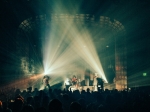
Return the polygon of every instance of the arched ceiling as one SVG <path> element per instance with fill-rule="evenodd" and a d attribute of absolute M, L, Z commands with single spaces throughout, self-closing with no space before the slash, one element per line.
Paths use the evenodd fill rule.
<path fill-rule="evenodd" d="M 37 29 L 39 33 L 41 29 L 42 26 L 42 33 L 45 26 L 45 28 L 47 28 L 53 26 L 51 25 L 55 25 L 63 23 L 65 27 L 65 23 L 69 21 L 73 21 L 76 27 L 83 26 L 81 27 L 86 27 L 90 33 L 92 37 L 93 41 L 94 41 L 96 46 L 99 46 L 103 43 L 100 41 L 105 40 L 110 43 L 106 43 L 105 47 L 106 46 L 111 43 L 114 43 L 114 37 L 120 34 L 125 36 L 126 32 L 124 26 L 117 20 L 109 18 L 110 17 L 101 16 L 97 17 L 100 19 L 96 19 L 94 15 L 86 14 L 77 14 L 73 15 L 67 14 L 52 14 L 48 15 L 40 15 L 35 17 L 31 17 L 27 19 L 22 22 L 21 23 L 18 28 L 18 39 L 20 35 L 23 35 L 27 33 L 35 32 L 35 29 Z M 42 36 L 38 38 L 44 38 L 42 39 L 46 38 Z M 72 24 L 71 22 L 70 24 Z M 32 38 L 31 36 L 30 38 Z M 62 26 L 63 28 L 63 25 Z M 96 45 L 97 44 L 99 45 Z"/>

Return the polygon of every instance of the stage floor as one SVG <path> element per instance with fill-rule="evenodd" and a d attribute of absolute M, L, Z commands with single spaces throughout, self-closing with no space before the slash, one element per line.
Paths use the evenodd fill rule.
<path fill-rule="evenodd" d="M 87 91 L 88 87 L 90 90 L 91 91 L 97 91 L 97 86 L 81 86 L 77 87 L 73 86 L 70 86 L 69 88 L 69 92 L 71 88 L 71 91 L 77 90 L 82 91 L 83 90 Z"/>

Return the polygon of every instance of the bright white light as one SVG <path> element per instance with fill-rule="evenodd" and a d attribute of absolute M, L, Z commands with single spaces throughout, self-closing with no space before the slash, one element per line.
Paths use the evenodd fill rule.
<path fill-rule="evenodd" d="M 96 72 L 107 82 L 103 69 L 93 42 L 92 43 L 92 38 L 87 29 L 81 25 L 74 24 L 72 21 L 74 20 L 70 20 L 65 21 L 65 19 L 62 23 L 61 21 L 51 23 L 51 27 L 49 31 L 48 33 L 47 31 L 47 38 L 43 43 L 43 62 L 45 74 L 51 74 L 52 77 L 53 75 L 53 83 L 55 80 L 55 84 L 58 80 L 58 76 L 60 78 L 59 81 L 63 80 L 66 75 L 66 73 L 71 72 L 76 72 L 83 75 L 84 72 L 86 68 L 89 68 L 91 72 L 95 73 Z"/>

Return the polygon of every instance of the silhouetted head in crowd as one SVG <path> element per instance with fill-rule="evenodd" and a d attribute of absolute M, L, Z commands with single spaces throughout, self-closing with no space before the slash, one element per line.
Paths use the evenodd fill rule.
<path fill-rule="evenodd" d="M 32 105 L 25 105 L 22 110 L 21 112 L 34 112 L 34 109 Z"/>
<path fill-rule="evenodd" d="M 28 96 L 30 97 L 27 97 L 27 104 L 29 104 L 33 106 L 34 106 L 34 98 L 32 96 Z"/>
<path fill-rule="evenodd" d="M 22 94 L 26 94 L 27 91 L 25 90 L 23 90 Z"/>
<path fill-rule="evenodd" d="M 81 105 L 77 102 L 72 102 L 70 106 L 70 112 L 81 112 Z"/>
<path fill-rule="evenodd" d="M 38 91 L 38 88 L 34 88 L 34 91 Z"/>
<path fill-rule="evenodd" d="M 24 101 L 22 97 L 20 96 L 18 96 L 15 100 L 13 104 L 13 112 L 20 112 L 23 106 Z"/>
<path fill-rule="evenodd" d="M 57 99 L 53 99 L 49 102 L 48 107 L 48 112 L 63 112 L 62 105 L 62 103 Z"/>
<path fill-rule="evenodd" d="M 90 91 L 89 87 L 88 89 L 87 87 L 87 93 L 91 92 Z"/>
<path fill-rule="evenodd" d="M 27 88 L 27 91 L 30 93 L 32 91 L 32 87 L 28 87 L 30 88 Z"/>

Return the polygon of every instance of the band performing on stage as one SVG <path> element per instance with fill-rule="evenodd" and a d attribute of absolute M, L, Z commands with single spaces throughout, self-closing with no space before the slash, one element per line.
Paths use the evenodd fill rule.
<path fill-rule="evenodd" d="M 83 75 L 81 80 L 81 76 L 82 75 L 73 75 L 71 78 L 70 76 L 66 78 L 66 81 L 65 79 L 64 83 L 66 90 L 76 90 L 83 89 L 87 90 L 85 89 L 90 88 L 90 90 L 96 91 L 101 90 L 105 89 L 104 88 L 103 84 L 104 82 L 102 78 L 97 74 L 96 73 L 94 74 L 90 74 L 89 71 L 86 71 L 86 72 L 84 76 Z M 49 83 L 50 77 L 47 75 L 45 75 L 42 80 L 42 84 L 44 85 L 44 90 L 46 90 L 52 87 L 50 85 Z"/>
<path fill-rule="evenodd" d="M 67 81 L 65 83 L 66 89 L 70 89 L 71 87 L 72 90 L 76 90 L 82 88 L 87 88 L 91 87 L 92 90 L 97 91 L 99 90 L 97 89 L 103 90 L 104 88 L 103 84 L 104 82 L 102 78 L 96 74 L 97 75 L 91 74 L 93 75 L 91 79 L 90 74 L 89 76 L 85 75 L 87 76 L 84 76 L 84 80 L 81 80 L 79 76 L 79 78 L 76 76 L 74 74 L 72 78 L 67 78 Z"/>

